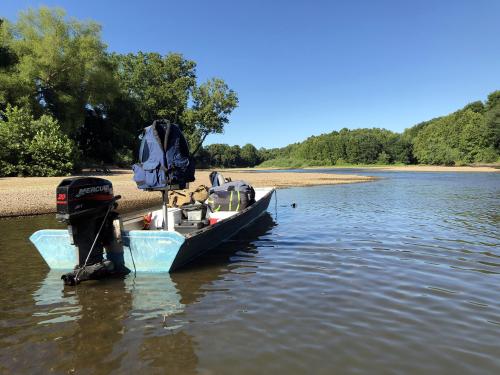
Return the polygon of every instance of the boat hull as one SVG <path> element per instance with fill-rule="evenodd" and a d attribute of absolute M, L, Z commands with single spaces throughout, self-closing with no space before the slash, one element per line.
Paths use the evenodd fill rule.
<path fill-rule="evenodd" d="M 266 211 L 273 193 L 275 189 L 270 189 L 264 196 L 251 206 L 229 218 L 213 225 L 201 229 L 186 236 L 172 231 L 150 231 L 140 230 L 122 231 L 125 264 L 132 269 L 134 264 L 137 272 L 172 272 L 180 268 L 206 252 L 214 249 L 218 245 L 236 234 L 243 228 L 249 225 Z M 71 270 L 78 262 L 78 256 L 76 248 L 70 242 L 70 237 L 67 230 L 48 230 L 36 231 L 30 239 L 51 270 Z"/>
<path fill-rule="evenodd" d="M 231 217 L 231 218 L 202 229 L 186 239 L 176 257 L 170 269 L 174 271 L 180 268 L 206 252 L 212 250 L 221 243 L 237 234 L 240 230 L 254 222 L 260 216 L 265 213 L 267 209 L 274 190 L 272 190 L 253 205 Z"/>

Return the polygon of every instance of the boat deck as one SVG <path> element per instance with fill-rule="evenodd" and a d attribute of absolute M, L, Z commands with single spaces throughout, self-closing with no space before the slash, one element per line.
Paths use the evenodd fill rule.
<path fill-rule="evenodd" d="M 158 207 L 146 209 L 128 214 L 122 216 L 122 225 L 124 231 L 139 230 L 160 231 L 163 229 L 144 229 L 144 218 L 147 214 L 157 210 L 161 210 L 161 206 Z M 255 201 L 257 202 L 264 196 L 273 188 L 269 188 L 255 188 Z M 220 222 L 236 214 L 236 211 L 220 211 L 216 213 Z M 176 232 L 184 236 L 188 236 L 195 232 L 199 231 L 201 229 L 193 227 L 193 229 L 185 230 L 181 233 L 182 232 Z M 208 217 L 210 217 L 210 212 L 207 212 Z"/>

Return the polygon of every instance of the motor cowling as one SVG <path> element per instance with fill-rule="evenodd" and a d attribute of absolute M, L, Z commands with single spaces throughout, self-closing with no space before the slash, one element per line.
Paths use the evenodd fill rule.
<path fill-rule="evenodd" d="M 78 254 L 78 263 L 73 271 L 62 276 L 62 278 L 66 284 L 73 285 L 88 279 L 98 279 L 113 274 L 126 274 L 130 271 L 125 267 L 123 257 L 123 249 L 119 240 L 120 235 L 119 214 L 113 210 L 117 205 L 116 200 L 120 198 L 114 196 L 111 182 L 104 179 L 92 177 L 75 177 L 65 179 L 59 184 L 56 190 L 56 219 L 67 224 L 71 243 L 76 247 Z M 104 249 L 107 249 L 107 259 L 104 258 Z"/>
<path fill-rule="evenodd" d="M 77 177 L 64 179 L 57 187 L 56 192 L 56 197 L 57 209 L 56 218 L 69 224 L 85 220 L 94 218 L 100 215 L 105 215 L 106 211 L 114 198 L 112 183 L 108 180 L 92 177 Z"/>

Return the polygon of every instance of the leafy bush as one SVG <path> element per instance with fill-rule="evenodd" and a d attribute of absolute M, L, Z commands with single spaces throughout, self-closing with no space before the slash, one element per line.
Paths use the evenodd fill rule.
<path fill-rule="evenodd" d="M 36 129 L 36 133 L 29 147 L 29 151 L 32 161 L 28 174 L 36 176 L 53 176 L 70 174 L 73 168 L 73 164 L 74 146 L 72 141 L 61 132 L 58 122 L 54 119 L 45 115 L 32 123 Z"/>
<path fill-rule="evenodd" d="M 479 151 L 476 158 L 476 162 L 481 163 L 479 162 L 488 163 L 496 163 L 500 162 L 500 156 L 498 152 L 492 147 L 488 147 L 490 148 L 486 148 Z"/>
<path fill-rule="evenodd" d="M 8 106 L 5 111 L 1 112 L 0 127 L 1 148 L 0 157 L 0 176 L 49 176 L 68 175 L 73 169 L 75 154 L 75 148 L 73 143 L 67 136 L 63 134 L 57 121 L 48 115 L 43 115 L 36 121 L 28 109 Z"/>
<path fill-rule="evenodd" d="M 377 160 L 377 164 L 384 165 L 386 165 L 390 163 L 390 157 L 385 151 L 381 151 L 383 152 L 379 153 Z"/>
<path fill-rule="evenodd" d="M 116 152 L 114 158 L 116 165 L 122 168 L 130 168 L 131 166 L 134 162 L 134 156 L 132 150 L 124 148 Z"/>

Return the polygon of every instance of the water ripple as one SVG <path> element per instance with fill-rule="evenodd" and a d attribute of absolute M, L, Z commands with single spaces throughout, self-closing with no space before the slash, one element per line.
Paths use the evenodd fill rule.
<path fill-rule="evenodd" d="M 0 372 L 70 372 L 74 368 L 83 373 L 123 373 L 137 371 L 149 373 L 213 373 L 222 374 L 287 373 L 395 373 L 499 373 L 500 298 L 498 286 L 500 281 L 500 179 L 498 174 L 398 173 L 378 173 L 383 179 L 373 183 L 279 190 L 278 222 L 269 215 L 185 271 L 170 275 L 150 275 L 98 283 L 75 289 L 63 288 L 56 276 L 49 275 L 28 244 L 19 245 L 17 252 L 0 253 L 0 261 L 6 265 L 5 286 L 0 292 Z M 30 219 L 17 226 L 25 238 L 39 222 Z M 13 242 L 10 232 L 0 237 L 0 246 Z M 288 202 L 298 202 L 297 208 L 291 208 Z"/>

